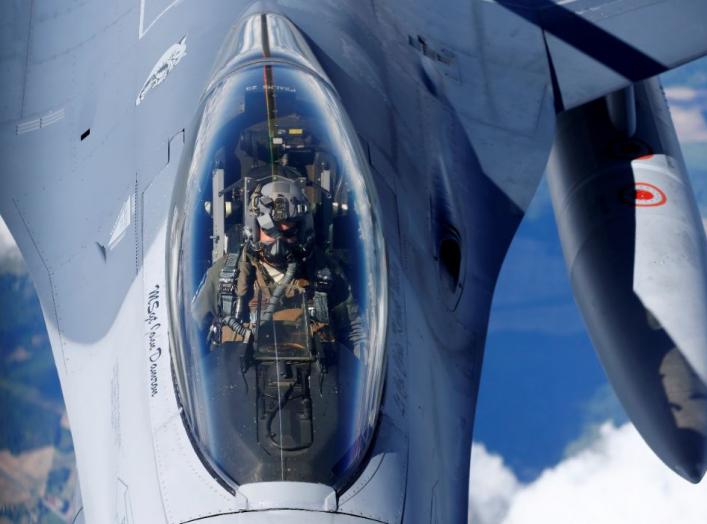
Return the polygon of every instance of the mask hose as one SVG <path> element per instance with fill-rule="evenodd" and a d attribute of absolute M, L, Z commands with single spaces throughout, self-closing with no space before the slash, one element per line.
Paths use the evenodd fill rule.
<path fill-rule="evenodd" d="M 265 309 L 261 318 L 263 322 L 271 320 L 275 310 L 286 288 L 290 285 L 294 278 L 294 276 L 298 266 L 298 262 L 289 262 L 284 276 L 275 289 L 272 294 Z"/>

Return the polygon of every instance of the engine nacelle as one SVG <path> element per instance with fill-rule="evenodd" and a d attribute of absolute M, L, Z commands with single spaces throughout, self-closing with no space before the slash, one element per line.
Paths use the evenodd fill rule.
<path fill-rule="evenodd" d="M 574 292 L 598 355 L 618 396 L 631 419 L 647 443 L 668 466 L 688 480 L 699 483 L 707 467 L 707 250 L 704 230 L 662 89 L 657 79 L 651 79 L 558 116 L 557 137 L 548 175 L 561 241 Z"/>

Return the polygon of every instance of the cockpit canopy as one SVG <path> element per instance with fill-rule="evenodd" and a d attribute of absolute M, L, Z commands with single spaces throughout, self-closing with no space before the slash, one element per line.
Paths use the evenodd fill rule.
<path fill-rule="evenodd" d="M 338 489 L 351 480 L 369 444 L 378 413 L 383 380 L 386 309 L 386 268 L 374 189 L 354 133 L 331 88 L 314 75 L 288 65 L 263 63 L 243 68 L 222 79 L 207 96 L 182 160 L 173 202 L 170 230 L 169 274 L 172 345 L 179 397 L 190 432 L 204 460 L 227 484 L 283 480 L 323 483 Z"/>

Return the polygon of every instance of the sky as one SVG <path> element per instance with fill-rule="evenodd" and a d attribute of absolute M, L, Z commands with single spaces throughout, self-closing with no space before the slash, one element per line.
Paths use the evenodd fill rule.
<path fill-rule="evenodd" d="M 704 524 L 707 520 L 707 480 L 694 487 L 666 468 L 646 445 L 630 423 L 608 383 L 589 340 L 571 292 L 546 184 L 542 183 L 512 245 L 501 273 L 492 309 L 476 418 L 475 438 L 470 469 L 470 521 L 475 524 L 634 523 Z M 707 225 L 707 58 L 664 75 L 662 80 L 706 229 Z"/>
<path fill-rule="evenodd" d="M 551 208 L 548 188 L 543 182 L 512 245 L 502 271 L 492 311 L 476 419 L 475 442 L 472 452 L 469 516 L 474 524 L 634 523 L 704 524 L 707 519 L 707 481 L 694 487 L 667 469 L 650 451 L 630 423 L 606 381 L 572 297 Z M 707 58 L 663 76 L 663 81 L 703 217 L 707 217 Z M 4 223 L 0 220 L 0 276 L 26 277 L 23 262 Z"/>
<path fill-rule="evenodd" d="M 4 221 L 0 218 L 0 274 L 4 274 L 23 275 L 26 271 L 23 259 Z"/>

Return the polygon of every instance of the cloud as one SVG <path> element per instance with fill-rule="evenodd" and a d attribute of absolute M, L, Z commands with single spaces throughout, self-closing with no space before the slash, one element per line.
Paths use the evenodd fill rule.
<path fill-rule="evenodd" d="M 483 444 L 476 442 L 471 449 L 471 480 L 469 488 L 469 522 L 476 524 L 498 523 L 502 521 L 511 506 L 511 502 L 521 486 L 512 471 L 503 463 L 503 459 L 499 456 L 488 452 Z"/>
<path fill-rule="evenodd" d="M 481 445 L 475 444 L 479 449 L 472 451 L 469 521 L 475 524 L 550 524 L 571 522 L 575 524 L 623 524 L 627 522 L 687 524 L 702 524 L 707 514 L 707 481 L 695 486 L 680 478 L 659 461 L 642 440 L 632 425 L 627 424 L 617 427 L 609 422 L 600 427 L 596 438 L 584 448 L 555 466 L 546 470 L 534 481 L 528 484 L 521 484 L 499 456 L 491 454 Z"/>
<path fill-rule="evenodd" d="M 690 87 L 685 85 L 675 85 L 665 89 L 666 95 L 679 139 L 683 144 L 707 142 L 707 122 L 704 115 L 707 110 L 707 89 Z"/>
<path fill-rule="evenodd" d="M 669 103 L 676 103 L 693 102 L 702 99 L 707 99 L 707 89 L 699 89 L 682 85 L 676 85 L 676 86 L 665 87 L 665 93 Z"/>
<path fill-rule="evenodd" d="M 622 406 L 613 389 L 609 383 L 604 383 L 597 388 L 588 400 L 581 404 L 582 422 L 582 432 L 577 438 L 565 445 L 564 458 L 570 458 L 590 447 L 600 438 L 606 424 L 622 425 L 628 422 L 628 418 Z"/>
<path fill-rule="evenodd" d="M 681 106 L 675 105 L 671 107 L 671 112 L 676 129 L 678 137 L 681 143 L 686 143 L 707 142 L 707 124 L 700 106 Z"/>
<path fill-rule="evenodd" d="M 0 216 L 0 274 L 10 273 L 20 275 L 26 272 L 24 261 L 7 226 Z"/>

